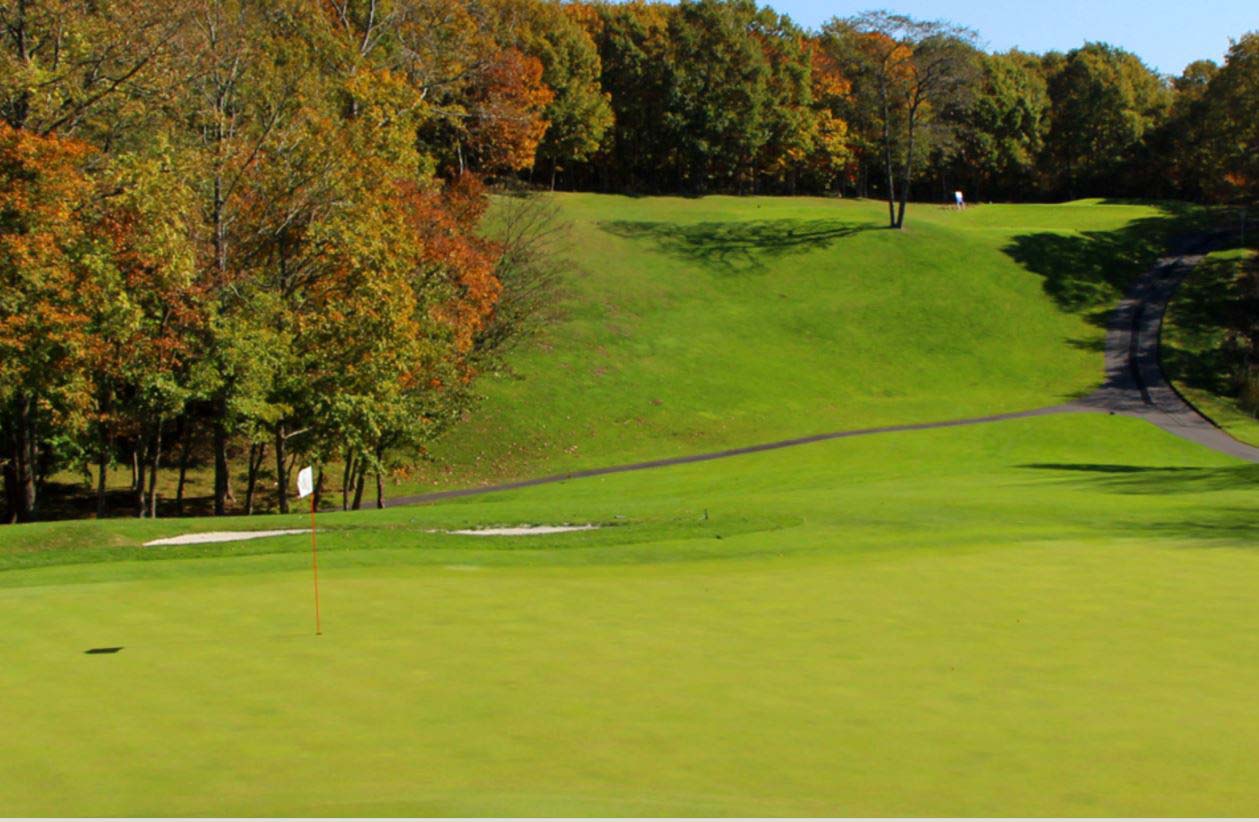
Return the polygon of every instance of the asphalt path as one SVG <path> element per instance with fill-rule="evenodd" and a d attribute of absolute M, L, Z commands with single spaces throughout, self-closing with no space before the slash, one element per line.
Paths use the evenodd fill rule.
<path fill-rule="evenodd" d="M 1139 417 L 1175 435 L 1220 452 L 1251 462 L 1259 462 L 1259 449 L 1233 439 L 1182 397 L 1167 380 L 1162 370 L 1159 355 L 1161 328 L 1167 304 L 1185 278 L 1215 244 L 1210 237 L 1183 241 L 1180 251 L 1161 259 L 1134 283 L 1109 319 L 1105 347 L 1105 381 L 1097 391 L 1070 406 L 1071 410 L 1113 413 Z"/>
<path fill-rule="evenodd" d="M 1259 462 L 1259 449 L 1234 440 L 1182 397 L 1164 377 L 1159 358 L 1159 343 L 1164 312 L 1178 287 L 1214 244 L 1211 237 L 1199 237 L 1182 241 L 1175 252 L 1163 258 L 1134 282 L 1108 320 L 1104 351 L 1105 378 L 1102 386 L 1081 400 L 1029 410 L 942 421 L 845 430 L 716 451 L 569 472 L 505 483 L 393 498 L 388 501 L 389 506 L 420 504 L 579 479 L 716 460 L 840 439 L 881 434 L 979 425 L 1007 420 L 1065 413 L 1104 413 L 1140 417 L 1176 436 L 1246 461 Z"/>

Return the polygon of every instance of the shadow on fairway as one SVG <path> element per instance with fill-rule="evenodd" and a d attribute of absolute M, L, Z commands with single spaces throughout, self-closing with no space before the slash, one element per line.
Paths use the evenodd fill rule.
<path fill-rule="evenodd" d="M 708 222 L 688 225 L 669 222 L 609 221 L 599 226 L 612 235 L 628 239 L 646 239 L 654 241 L 661 250 L 673 256 L 703 265 L 717 273 L 728 275 L 759 273 L 764 270 L 770 260 L 792 253 L 799 253 L 825 248 L 839 240 L 876 227 L 868 224 L 855 224 L 834 220 L 795 220 L 784 219 L 738 222 Z"/>
<path fill-rule="evenodd" d="M 1071 471 L 1108 474 L 1120 474 L 1162 472 L 1198 471 L 1203 469 L 1188 467 L 1157 467 L 1116 464 L 1092 463 L 1028 463 L 1017 467 L 1058 471 Z"/>
<path fill-rule="evenodd" d="M 1031 463 L 1017 466 L 1026 469 L 1057 472 L 1075 472 L 1089 476 L 1073 478 L 1067 481 L 1089 483 L 1106 492 L 1122 494 L 1155 495 L 1235 490 L 1259 486 L 1259 465 L 1243 465 L 1232 467 L 1214 468 L 1175 466 L 1141 466 L 1098 463 Z M 1259 520 L 1254 526 L 1259 533 Z"/>
<path fill-rule="evenodd" d="M 1255 519 L 1253 509 L 1237 506 L 1214 509 L 1211 515 L 1190 519 L 1146 522 L 1131 528 L 1152 536 L 1194 540 L 1193 544 L 1185 547 L 1196 549 L 1210 548 L 1222 541 L 1226 547 L 1235 548 L 1239 542 L 1250 542 L 1250 547 L 1259 546 L 1259 523 Z"/>
<path fill-rule="evenodd" d="M 1130 282 L 1176 245 L 1176 238 L 1212 228 L 1213 215 L 1209 209 L 1176 203 L 1145 203 L 1160 209 L 1161 214 L 1134 221 L 1114 231 L 1090 231 L 1067 235 L 1045 232 L 1016 236 L 1003 251 L 1022 266 L 1043 277 L 1045 291 L 1062 309 L 1073 312 L 1088 312 L 1087 319 L 1096 326 L 1104 326 L 1112 308 Z"/>

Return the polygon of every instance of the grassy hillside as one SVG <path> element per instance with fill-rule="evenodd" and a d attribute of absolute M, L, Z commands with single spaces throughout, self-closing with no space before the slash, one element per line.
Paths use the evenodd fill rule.
<path fill-rule="evenodd" d="M 325 515 L 321 559 L 325 636 L 312 637 L 307 545 L 301 536 L 200 549 L 133 548 L 141 538 L 226 525 L 209 521 L 50 523 L 0 531 L 0 619 L 6 627 L 0 670 L 6 743 L 0 758 L 0 814 L 513 814 L 776 814 L 1019 815 L 1246 814 L 1259 799 L 1259 718 L 1247 708 L 1259 678 L 1253 467 L 1238 465 L 1128 418 L 1076 415 L 837 442 L 656 472 L 588 480 L 433 507 Z M 518 522 L 600 522 L 612 527 L 589 533 L 498 540 L 431 533 L 430 528 Z M 84 655 L 85 648 L 121 645 L 117 656 Z"/>
<path fill-rule="evenodd" d="M 512 373 L 485 380 L 486 402 L 435 451 L 440 467 L 421 476 L 440 487 L 670 455 L 847 428 L 953 418 L 1055 404 L 1086 392 L 1099 382 L 1100 320 L 1126 277 L 1140 270 L 1159 250 L 1175 216 L 1151 206 L 1086 202 L 1057 206 L 981 206 L 961 212 L 930 206 L 917 207 L 903 234 L 884 229 L 885 207 L 877 202 L 772 198 L 635 198 L 595 195 L 555 195 L 570 225 L 571 264 L 562 301 L 562 319 L 511 359 Z"/>

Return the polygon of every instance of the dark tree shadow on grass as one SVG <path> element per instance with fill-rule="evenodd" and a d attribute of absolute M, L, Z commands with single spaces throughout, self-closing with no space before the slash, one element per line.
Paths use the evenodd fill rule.
<path fill-rule="evenodd" d="M 1254 489 L 1259 489 L 1259 465 L 1244 465 L 1214 468 L 1185 466 L 1138 466 L 1122 464 L 1090 463 L 1028 463 L 1017 467 L 1038 471 L 1069 472 L 1085 475 L 1072 477 L 1063 480 L 1075 484 L 1085 483 L 1102 492 L 1139 495 L 1161 495 Z M 1259 529 L 1259 517 L 1254 525 Z"/>
<path fill-rule="evenodd" d="M 1060 473 L 1057 482 L 1071 485 L 1094 494 L 1115 495 L 1116 499 L 1109 506 L 1114 513 L 1088 517 L 1088 528 L 1101 537 L 1149 537 L 1194 540 L 1193 548 L 1210 548 L 1220 544 L 1235 548 L 1240 541 L 1259 549 L 1259 518 L 1255 517 L 1253 507 L 1242 504 L 1209 504 L 1204 500 L 1198 510 L 1187 513 L 1174 506 L 1163 509 L 1155 499 L 1153 508 L 1133 509 L 1134 502 L 1122 498 L 1135 496 L 1172 497 L 1178 495 L 1259 490 L 1259 465 L 1241 465 L 1212 468 L 1187 466 L 1142 466 L 1100 463 L 1032 463 L 1017 466 L 1031 471 Z"/>
<path fill-rule="evenodd" d="M 1169 309 L 1169 321 L 1174 327 L 1165 332 L 1161 342 L 1160 355 L 1164 369 L 1171 378 L 1188 386 L 1221 396 L 1236 396 L 1239 376 L 1244 371 L 1246 356 L 1245 345 L 1238 336 L 1239 331 L 1248 327 L 1259 308 L 1259 300 L 1244 287 L 1238 260 L 1211 260 L 1201 264 L 1180 286 Z"/>
<path fill-rule="evenodd" d="M 666 222 L 613 221 L 601 223 L 601 229 L 621 238 L 653 240 L 663 252 L 690 262 L 697 263 L 719 274 L 731 275 L 760 273 L 765 270 L 769 261 L 787 255 L 826 248 L 839 240 L 876 227 L 868 224 L 854 224 L 836 220 L 795 220 L 784 219 L 735 222 L 709 222 L 694 224 L 681 224 Z"/>
<path fill-rule="evenodd" d="M 1062 309 L 1072 312 L 1086 312 L 1088 320 L 1095 325 L 1104 326 L 1113 305 L 1132 281 L 1161 257 L 1178 248 L 1187 238 L 1211 229 L 1218 216 L 1209 209 L 1183 204 L 1106 200 L 1102 204 L 1143 205 L 1159 208 L 1160 214 L 1133 221 L 1112 231 L 1089 231 L 1068 234 L 1041 232 L 1016 236 L 1003 251 L 1022 266 L 1044 278 L 1044 290 Z"/>

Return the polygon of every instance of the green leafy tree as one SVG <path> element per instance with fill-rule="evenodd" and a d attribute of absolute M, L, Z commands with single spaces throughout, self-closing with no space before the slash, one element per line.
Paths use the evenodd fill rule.
<path fill-rule="evenodd" d="M 1049 118 L 1049 100 L 1046 81 L 1036 68 L 1036 58 L 1017 52 L 981 56 L 979 60 L 982 71 L 973 101 L 957 115 L 950 171 L 954 180 L 968 182 L 964 185 L 976 200 L 998 197 L 1030 199 L 1038 192 L 1037 165 L 1043 146 Z"/>
<path fill-rule="evenodd" d="M 1132 165 L 1134 154 L 1142 148 L 1143 139 L 1168 116 L 1172 97 L 1165 84 L 1134 55 L 1106 44 L 1091 43 L 1069 53 L 1049 80 L 1048 89 L 1052 104 L 1052 123 L 1047 136 L 1045 157 L 1050 175 L 1060 192 L 1071 198 L 1093 194 L 1114 194 L 1125 191 L 1124 170 Z"/>
<path fill-rule="evenodd" d="M 752 29 L 757 9 L 752 0 L 683 0 L 670 20 L 669 33 L 673 69 L 665 124 L 677 137 L 676 157 L 679 181 L 690 190 L 701 192 L 714 188 L 747 191 L 752 181 L 756 157 L 769 138 L 767 111 L 770 101 L 770 67 L 765 53 Z"/>
<path fill-rule="evenodd" d="M 597 160 L 595 172 L 605 186 L 633 190 L 659 190 L 662 186 L 661 169 L 676 166 L 676 132 L 668 126 L 669 91 L 673 82 L 673 53 L 669 38 L 669 22 L 674 10 L 671 5 L 634 1 L 625 3 L 595 5 L 593 16 L 586 18 L 588 30 L 596 40 L 602 67 L 601 86 L 609 94 L 613 117 L 610 140 Z"/>

